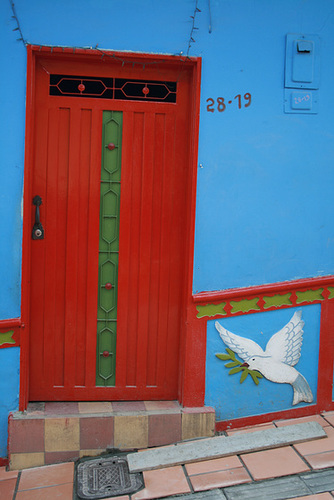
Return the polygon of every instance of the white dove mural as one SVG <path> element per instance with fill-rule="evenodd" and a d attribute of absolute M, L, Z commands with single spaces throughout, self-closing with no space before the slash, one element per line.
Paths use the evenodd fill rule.
<path fill-rule="evenodd" d="M 303 336 L 303 331 L 304 321 L 301 319 L 302 311 L 297 311 L 283 328 L 272 336 L 268 342 L 265 351 L 253 340 L 239 336 L 228 331 L 217 320 L 214 325 L 218 331 L 221 338 L 228 348 L 235 352 L 244 362 L 243 366 L 248 367 L 252 370 L 257 370 L 267 379 L 276 383 L 286 383 L 292 385 L 294 393 L 293 396 L 293 405 L 303 402 L 311 403 L 313 400 L 313 395 L 308 383 L 302 374 L 297 371 L 294 367 L 300 359 Z"/>

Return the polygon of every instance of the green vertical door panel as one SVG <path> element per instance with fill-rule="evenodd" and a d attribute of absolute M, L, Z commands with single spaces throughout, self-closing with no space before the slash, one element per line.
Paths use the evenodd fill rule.
<path fill-rule="evenodd" d="M 100 201 L 100 223 L 99 256 L 98 301 L 97 326 L 97 357 L 96 386 L 115 386 L 116 348 L 117 314 L 118 259 L 119 247 L 120 186 L 121 174 L 122 112 L 110 111 L 103 111 L 103 118 L 101 178 Z"/>

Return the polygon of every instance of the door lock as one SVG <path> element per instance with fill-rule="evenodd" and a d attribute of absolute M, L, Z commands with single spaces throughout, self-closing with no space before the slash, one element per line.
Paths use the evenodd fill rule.
<path fill-rule="evenodd" d="M 32 239 L 35 240 L 39 240 L 44 239 L 44 229 L 40 221 L 40 213 L 39 208 L 42 203 L 42 198 L 38 195 L 33 198 L 33 203 L 36 207 L 35 216 L 35 223 L 32 230 Z"/>

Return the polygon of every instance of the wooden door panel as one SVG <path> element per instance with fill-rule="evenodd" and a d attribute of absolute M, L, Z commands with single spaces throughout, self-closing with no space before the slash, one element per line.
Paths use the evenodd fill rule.
<path fill-rule="evenodd" d="M 124 117 L 123 168 L 122 179 L 131 175 L 131 182 L 122 183 L 121 213 L 127 220 L 121 219 L 121 226 L 120 273 L 119 304 L 123 306 L 120 312 L 120 327 L 119 344 L 124 335 L 127 340 L 123 346 L 122 356 L 118 356 L 117 374 L 122 374 L 125 386 L 150 387 L 173 387 L 170 391 L 176 398 L 178 368 L 178 339 L 173 344 L 173 355 L 168 360 L 168 376 L 166 376 L 166 358 L 174 330 L 178 336 L 180 320 L 177 285 L 172 292 L 171 285 L 173 270 L 170 265 L 179 248 L 171 249 L 174 215 L 173 211 L 174 199 L 172 181 L 173 177 L 172 172 L 175 167 L 174 150 L 175 118 L 173 114 L 166 115 L 158 113 L 127 113 Z"/>
<path fill-rule="evenodd" d="M 97 125 L 100 113 L 85 109 L 56 108 L 51 107 L 47 115 L 43 109 L 36 117 L 44 132 L 46 148 L 42 148 L 37 143 L 33 192 L 42 196 L 41 218 L 45 229 L 45 240 L 32 242 L 32 254 L 33 270 L 31 280 L 32 291 L 31 342 L 32 348 L 30 354 L 32 399 L 40 399 L 39 391 L 48 391 L 55 387 L 62 388 L 80 386 L 95 385 L 95 377 L 90 376 L 89 366 L 94 368 L 96 335 L 96 295 L 97 261 L 96 246 L 93 242 L 99 229 L 94 230 L 99 209 L 87 201 L 93 200 L 99 185 L 92 167 L 92 157 L 96 148 L 93 140 L 95 132 L 92 124 Z"/>
<path fill-rule="evenodd" d="M 178 394 L 179 351 L 186 262 L 185 233 L 188 217 L 187 196 L 190 96 L 188 75 L 179 79 L 177 104 L 132 102 L 48 96 L 48 73 L 39 67 L 37 71 L 36 94 L 34 161 L 32 193 L 42 196 L 41 221 L 45 229 L 45 240 L 31 242 L 30 400 L 176 399 Z M 101 153 L 104 147 L 102 129 L 103 112 L 114 109 L 123 114 L 120 214 L 116 364 L 116 378 L 113 386 L 97 387 L 96 373 L 97 320 Z"/>

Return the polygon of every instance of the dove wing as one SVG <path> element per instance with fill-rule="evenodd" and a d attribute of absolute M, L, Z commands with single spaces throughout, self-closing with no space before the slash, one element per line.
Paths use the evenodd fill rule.
<path fill-rule="evenodd" d="M 273 335 L 267 344 L 265 354 L 273 357 L 275 360 L 283 362 L 291 366 L 296 365 L 300 358 L 303 335 L 303 330 L 304 322 L 301 318 L 302 310 L 295 312 L 290 321 L 279 331 Z"/>
<path fill-rule="evenodd" d="M 249 358 L 255 355 L 264 355 L 264 352 L 260 346 L 255 342 L 251 340 L 237 335 L 230 332 L 224 328 L 217 322 L 215 322 L 215 326 L 218 331 L 221 338 L 228 348 L 237 353 L 240 358 L 245 361 L 249 360 Z"/>

